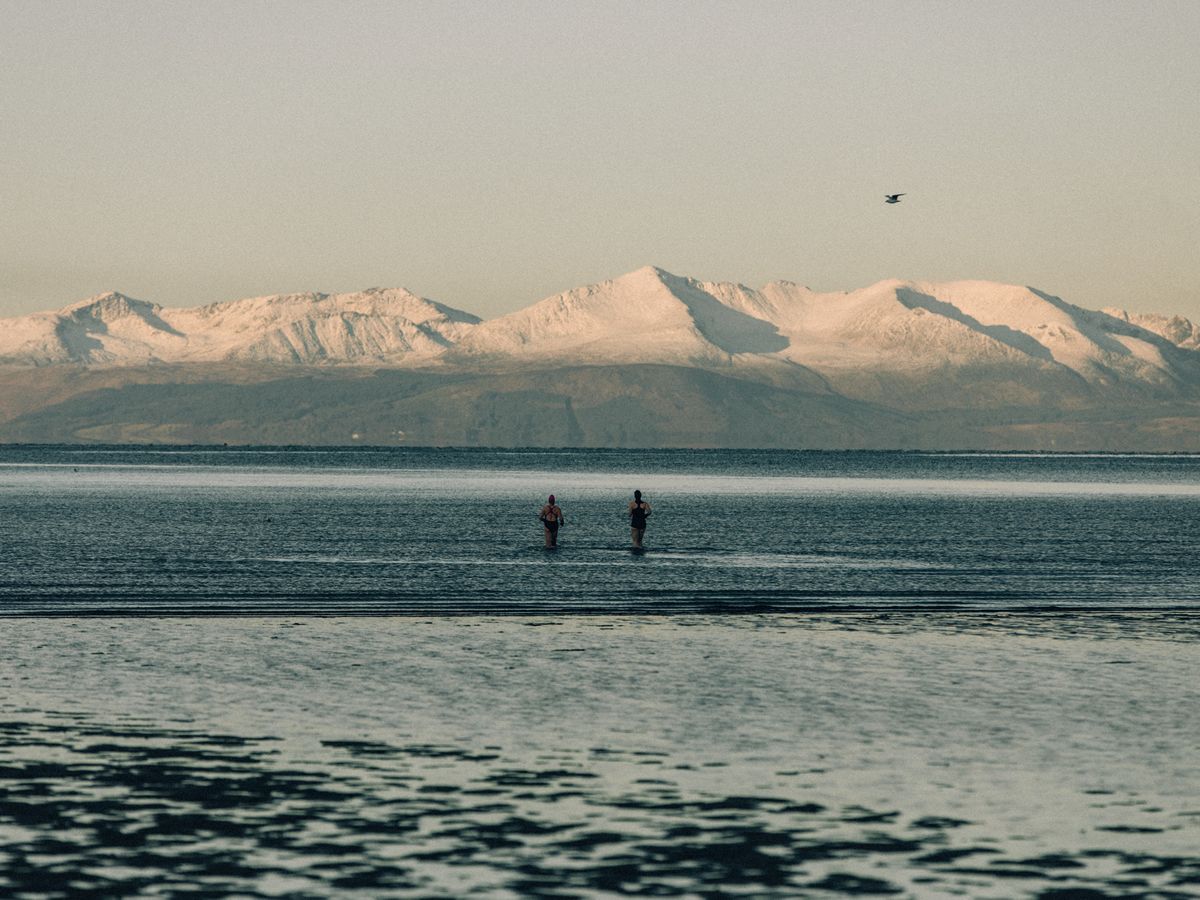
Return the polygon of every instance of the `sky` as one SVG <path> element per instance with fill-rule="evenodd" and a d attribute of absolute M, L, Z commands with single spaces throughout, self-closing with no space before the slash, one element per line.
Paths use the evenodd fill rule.
<path fill-rule="evenodd" d="M 819 290 L 851 290 L 888 277 L 934 281 L 974 278 L 1033 285 L 1076 304 L 1200 316 L 1200 2 L 805 2 L 262 2 L 168 3 L 0 0 L 0 316 L 56 308 L 109 289 L 174 307 L 273 293 L 399 287 L 491 318 L 555 293 L 652 264 L 686 276 L 754 285 L 785 278 Z M 891 192 L 906 193 L 900 205 L 882 203 Z"/>

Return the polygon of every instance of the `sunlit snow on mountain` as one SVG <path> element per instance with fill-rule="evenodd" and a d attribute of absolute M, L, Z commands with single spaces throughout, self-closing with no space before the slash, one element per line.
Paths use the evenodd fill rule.
<path fill-rule="evenodd" d="M 5 383 L 22 394 L 0 403 L 0 437 L 10 440 L 287 440 L 340 443 L 353 440 L 520 444 L 666 445 L 899 446 L 1117 446 L 1190 447 L 1200 396 L 1200 327 L 1181 317 L 1090 310 L 1033 288 L 978 281 L 935 283 L 889 280 L 846 293 L 818 293 L 785 280 L 754 289 L 740 284 L 703 282 L 646 266 L 614 280 L 573 289 L 489 322 L 401 289 L 278 295 L 179 310 L 109 292 L 56 311 L 0 320 L 0 365 Z M 302 391 L 298 379 L 319 385 Z"/>

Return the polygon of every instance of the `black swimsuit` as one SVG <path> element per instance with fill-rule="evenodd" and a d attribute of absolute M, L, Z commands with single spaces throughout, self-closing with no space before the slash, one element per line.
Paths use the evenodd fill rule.
<path fill-rule="evenodd" d="M 646 526 L 647 512 L 644 508 L 644 501 L 637 503 L 631 513 L 631 527 L 640 530 L 644 530 Z"/>

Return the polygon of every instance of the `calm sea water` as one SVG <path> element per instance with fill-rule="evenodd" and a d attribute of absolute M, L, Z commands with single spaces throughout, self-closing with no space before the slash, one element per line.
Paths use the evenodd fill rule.
<path fill-rule="evenodd" d="M 659 452 L 319 451 L 0 447 L 0 891 L 5 896 L 623 896 L 1200 897 L 1200 578 L 1200 457 Z M 654 504 L 644 556 L 630 554 L 624 507 L 636 487 Z M 554 491 L 568 519 L 556 553 L 544 551 L 536 511 Z"/>
<path fill-rule="evenodd" d="M 0 450 L 0 539 L 6 562 L 0 585 L 4 614 L 203 613 L 442 614 L 554 612 L 630 613 L 920 609 L 1195 609 L 1200 596 L 1195 564 L 1200 521 L 1200 458 L 706 452 L 236 451 L 11 448 Z M 653 503 L 645 556 L 630 555 L 625 507 L 636 487 Z M 567 519 L 557 554 L 545 553 L 537 513 L 549 492 L 556 494 Z"/>

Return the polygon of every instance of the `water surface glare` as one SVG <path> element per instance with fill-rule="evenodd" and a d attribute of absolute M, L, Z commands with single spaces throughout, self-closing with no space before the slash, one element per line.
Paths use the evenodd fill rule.
<path fill-rule="evenodd" d="M 462 897 L 749 896 L 1035 897 L 1044 900 L 1200 897 L 1200 578 L 1200 456 L 1131 455 L 534 451 L 253 448 L 0 447 L 0 896 Z M 653 504 L 645 554 L 631 554 L 625 505 L 635 487 Z M 553 491 L 568 517 L 556 552 L 544 551 L 536 511 Z"/>
<path fill-rule="evenodd" d="M 476 618 L 9 620 L 0 668 L 0 891 L 14 896 L 110 896 L 191 890 L 218 896 L 681 896 L 1190 897 L 1200 885 L 1197 720 L 1196 625 L 1155 615 L 1063 619 L 936 613 L 915 624 L 911 616 Z"/>

